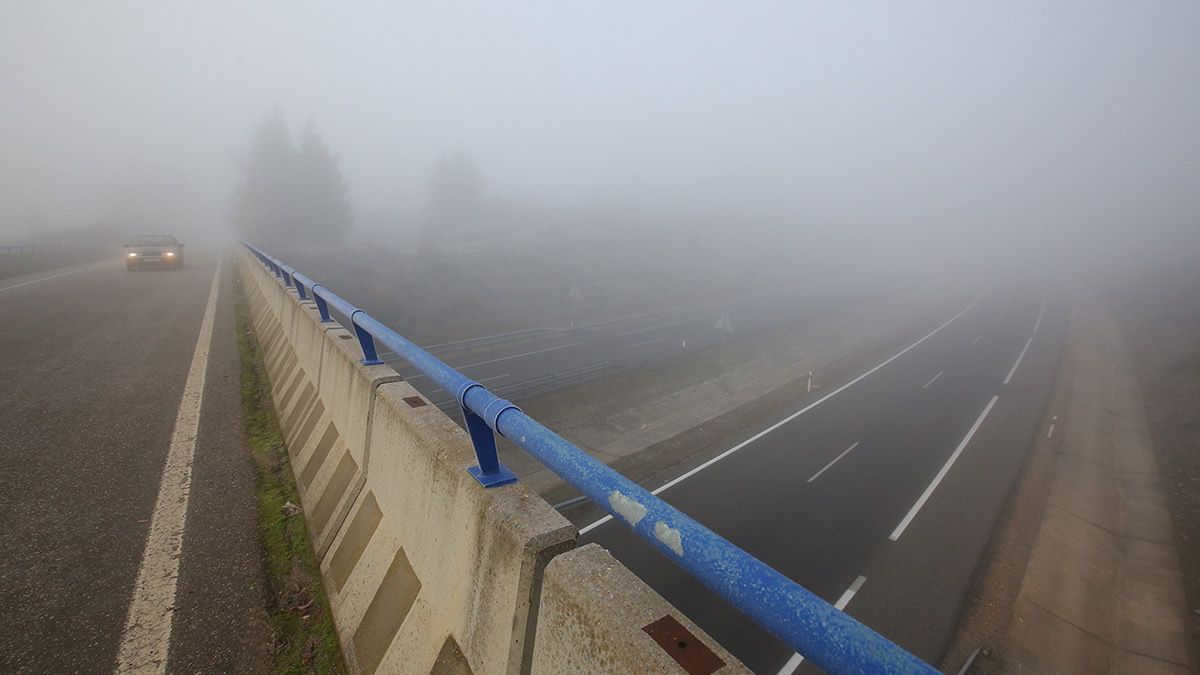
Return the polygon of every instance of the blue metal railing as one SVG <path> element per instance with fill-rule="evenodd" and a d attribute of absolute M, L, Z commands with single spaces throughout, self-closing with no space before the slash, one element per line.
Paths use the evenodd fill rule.
<path fill-rule="evenodd" d="M 486 488 L 516 481 L 516 476 L 498 461 L 493 431 L 513 442 L 631 529 L 698 580 L 819 667 L 834 673 L 937 673 L 935 669 L 642 488 L 529 417 L 516 406 L 457 371 L 342 298 L 254 246 L 242 242 L 284 285 L 295 288 L 301 299 L 313 298 L 323 322 L 333 321 L 330 308 L 345 316 L 357 335 L 366 364 L 379 363 L 376 340 L 456 397 L 461 407 L 479 464 L 467 470 Z"/>

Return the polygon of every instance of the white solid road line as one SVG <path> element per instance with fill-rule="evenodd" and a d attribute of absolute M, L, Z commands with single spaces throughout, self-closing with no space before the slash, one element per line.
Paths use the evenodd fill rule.
<path fill-rule="evenodd" d="M 806 481 L 807 483 L 811 483 L 842 458 L 858 446 L 860 442 L 855 442 L 826 465 Z"/>
<path fill-rule="evenodd" d="M 848 589 L 842 594 L 834 605 L 837 610 L 843 610 L 862 587 L 866 580 L 865 576 L 858 576 Z M 792 656 L 778 672 L 778 675 L 791 675 L 800 666 L 804 659 L 803 656 L 797 653 Z"/>
<path fill-rule="evenodd" d="M 663 340 L 670 338 L 672 336 L 661 336 L 629 344 L 625 347 L 630 348 Z"/>
<path fill-rule="evenodd" d="M 1034 337 L 1030 336 L 1007 375 L 1003 382 L 1004 385 L 1009 384 L 1017 369 L 1021 363 Z"/>
<path fill-rule="evenodd" d="M 1046 297 L 1044 292 L 1042 295 L 1041 304 L 1038 316 L 1032 331 L 1033 333 L 1037 333 L 1040 327 L 1043 317 L 1045 309 L 1046 303 Z"/>
<path fill-rule="evenodd" d="M 588 341 L 578 341 L 572 343 L 556 346 L 534 351 L 502 357 L 461 366 L 451 366 L 459 371 L 474 367 L 495 363 L 518 358 L 557 350 L 585 344 Z M 427 376 L 423 372 L 404 378 L 410 382 Z M 402 361 L 407 362 L 401 357 L 388 361 L 393 364 L 396 361 Z M 486 379 L 496 379 L 501 376 Z"/>
<path fill-rule="evenodd" d="M 510 377 L 511 374 L 503 374 L 479 379 L 474 381 L 478 383 L 483 383 L 499 379 Z M 405 381 L 410 382 L 427 376 L 422 373 L 413 376 L 405 378 Z"/>
<path fill-rule="evenodd" d="M 707 318 L 711 318 L 712 314 L 701 314 L 668 323 L 647 327 L 627 331 L 614 334 L 613 337 L 621 337 L 649 331 L 661 328 L 674 326 Z"/>
<path fill-rule="evenodd" d="M 81 273 L 108 266 L 114 266 L 120 261 L 113 261 L 109 260 L 100 262 L 76 269 L 31 280 L 24 282 L 3 287 L 0 287 L 0 292 L 11 290 L 54 279 Z"/>
<path fill-rule="evenodd" d="M 985 291 L 966 307 L 926 335 L 877 365 L 837 388 L 796 412 L 707 461 L 650 492 L 656 495 L 685 480 L 783 426 L 876 372 L 924 342 L 948 326 L 978 304 L 991 289 Z M 579 530 L 579 534 L 582 535 L 612 519 L 612 515 L 607 515 Z"/>
<path fill-rule="evenodd" d="M 939 372 L 923 386 L 923 389 L 927 389 L 931 385 L 944 374 L 944 370 Z"/>
<path fill-rule="evenodd" d="M 571 343 L 542 349 L 524 353 L 483 361 L 461 366 L 454 367 L 459 370 L 505 361 L 533 355 L 567 348 L 588 343 L 585 341 L 578 341 Z"/>
<path fill-rule="evenodd" d="M 944 478 L 957 459 L 979 428 L 999 398 L 994 395 L 949 458 L 929 485 L 889 537 L 893 541 L 897 541 L 925 503 Z"/>
<path fill-rule="evenodd" d="M 980 335 L 975 338 L 972 342 L 970 346 L 975 346 L 975 344 L 979 342 L 982 336 Z"/>
<path fill-rule="evenodd" d="M 221 259 L 217 264 L 194 353 L 176 419 L 157 498 L 117 658 L 116 672 L 165 673 L 170 642 L 178 576 L 187 512 L 192 470 L 219 287 Z"/>
<path fill-rule="evenodd" d="M 866 580 L 865 576 L 858 576 L 854 582 L 843 593 L 835 604 L 835 608 L 843 611 L 856 594 L 862 587 Z"/>

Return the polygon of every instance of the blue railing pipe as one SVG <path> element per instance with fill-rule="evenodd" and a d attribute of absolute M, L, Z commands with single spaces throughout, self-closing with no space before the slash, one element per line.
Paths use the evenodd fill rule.
<path fill-rule="evenodd" d="M 495 424 L 494 417 L 489 419 L 488 412 L 496 416 L 509 409 L 516 409 L 515 405 L 494 396 L 480 384 L 463 375 L 366 313 L 355 315 L 355 326 L 375 336 L 383 346 L 404 357 L 412 365 L 456 397 L 475 451 L 478 465 L 467 470 L 485 487 L 494 487 L 517 481 L 516 475 L 499 461 L 494 435 Z"/>
<path fill-rule="evenodd" d="M 372 335 L 358 324 L 357 318 L 361 316 L 368 316 L 364 311 L 345 300 L 320 284 L 313 284 L 312 293 L 318 305 L 318 309 L 322 317 L 322 321 L 326 321 L 331 307 L 346 317 L 350 322 L 355 332 L 364 355 L 362 361 L 363 365 L 378 365 L 383 363 L 378 356 Z"/>
<path fill-rule="evenodd" d="M 279 265 L 282 272 L 285 286 L 289 287 L 293 287 L 292 278 L 295 271 L 294 268 L 280 262 Z"/>
<path fill-rule="evenodd" d="M 496 460 L 493 430 L 526 451 L 709 588 L 816 665 L 832 673 L 938 673 L 935 669 L 697 522 L 540 424 L 507 400 L 502 399 L 323 287 L 311 285 L 314 298 L 324 298 L 349 319 L 360 337 L 365 362 L 376 357 L 374 337 L 444 389 L 455 394 L 463 410 L 479 463 L 471 472 L 486 486 L 488 476 L 508 482 L 516 479 Z"/>
<path fill-rule="evenodd" d="M 293 272 L 292 277 L 294 286 L 301 300 L 310 300 L 308 291 L 315 283 L 307 276 L 299 272 Z"/>
<path fill-rule="evenodd" d="M 702 583 L 815 664 L 831 672 L 875 672 L 932 673 L 936 670 L 813 594 L 586 453 L 580 450 L 520 411 L 501 415 L 496 421 L 498 432 L 516 443 L 591 500 L 602 507 Z"/>
<path fill-rule="evenodd" d="M 722 597 L 818 665 L 834 672 L 931 672 L 929 666 L 639 486 L 538 423 L 509 402 L 498 397 L 369 316 L 359 315 L 356 319 L 382 343 L 448 391 L 458 392 L 464 408 L 482 419 L 489 427 L 525 450 L 591 500 L 601 506 Z M 629 513 L 642 513 L 642 517 L 630 517 Z M 887 662 L 895 667 L 879 668 Z"/>
<path fill-rule="evenodd" d="M 313 284 L 310 287 L 314 302 L 316 303 L 320 317 L 322 323 L 334 322 L 329 310 L 327 301 L 318 294 L 318 289 L 325 289 L 319 284 Z"/>
<path fill-rule="evenodd" d="M 315 298 L 321 298 L 329 309 L 337 311 L 348 319 L 356 312 L 360 309 L 350 303 L 320 284 L 313 284 L 313 293 Z"/>

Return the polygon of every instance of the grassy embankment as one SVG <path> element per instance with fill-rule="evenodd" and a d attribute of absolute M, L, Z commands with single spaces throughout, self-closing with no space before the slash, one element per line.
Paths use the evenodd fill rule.
<path fill-rule="evenodd" d="M 248 442 L 254 458 L 262 550 L 269 597 L 267 609 L 272 631 L 274 671 L 278 673 L 341 673 L 345 671 L 337 637 L 303 514 L 288 504 L 301 504 L 286 448 L 272 404 L 268 379 L 251 322 L 245 296 L 239 285 L 236 295 L 236 314 L 242 377 L 241 390 Z"/>

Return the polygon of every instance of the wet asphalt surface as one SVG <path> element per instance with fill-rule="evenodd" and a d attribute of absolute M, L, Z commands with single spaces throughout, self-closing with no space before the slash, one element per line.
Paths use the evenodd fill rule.
<path fill-rule="evenodd" d="M 0 618 L 0 672 L 112 672 L 158 489 L 162 470 L 217 261 L 216 254 L 190 253 L 185 270 L 127 272 L 119 262 L 50 279 L 48 273 L 0 280 L 0 311 L 5 317 L 0 336 L 0 594 L 6 603 Z M 225 260 L 202 410 L 176 603 L 169 668 L 181 672 L 231 672 L 268 669 L 269 657 L 261 558 L 258 549 L 252 468 L 243 435 L 238 357 L 234 325 L 232 264 Z"/>
<path fill-rule="evenodd" d="M 994 528 L 1040 424 L 1057 367 L 1066 322 L 1057 301 L 1051 296 L 1035 338 L 1009 383 L 1003 384 L 1038 319 L 1041 293 L 1036 289 L 996 289 L 956 321 L 886 366 L 790 422 L 660 494 L 668 502 L 831 603 L 838 599 L 861 575 L 865 580 L 847 608 L 848 613 L 931 663 L 938 664 L 951 639 Z M 777 673 L 794 652 L 692 578 L 620 524 L 610 521 L 580 538 L 603 546 L 758 673 Z M 982 413 L 993 395 L 1000 398 L 935 491 L 896 541 L 889 538 Z M 825 393 L 818 391 L 795 406 L 797 410 Z M 583 526 L 594 517 L 571 519 Z M 806 662 L 798 672 L 818 670 Z M 745 429 L 747 438 L 761 429 Z"/>
<path fill-rule="evenodd" d="M 1055 371 L 1064 323 L 1053 297 L 1034 341 L 1010 384 L 1002 384 L 1039 314 L 1039 292 L 1027 289 L 994 291 L 957 321 L 875 374 L 662 495 L 673 504 L 831 602 L 861 575 L 867 578 L 848 609 L 851 614 L 935 664 L 946 648 L 995 524 L 1039 424 Z M 0 672 L 112 672 L 162 470 L 217 256 L 192 255 L 184 272 L 127 272 L 117 264 L 41 281 L 38 275 L 0 280 L 0 310 L 7 316 L 0 340 L 0 586 L 8 607 L 0 616 Z M 223 268 L 179 579 L 169 669 L 184 672 L 260 672 L 270 668 L 261 557 L 258 551 L 252 469 L 242 433 L 239 374 L 233 311 L 233 269 L 228 259 Z M 792 652 L 616 525 L 609 523 L 584 537 L 602 544 L 758 672 L 776 672 Z M 887 538 L 994 394 L 1000 399 L 958 461 L 898 541 Z M 852 444 L 859 444 L 812 481 L 808 479 Z"/>

